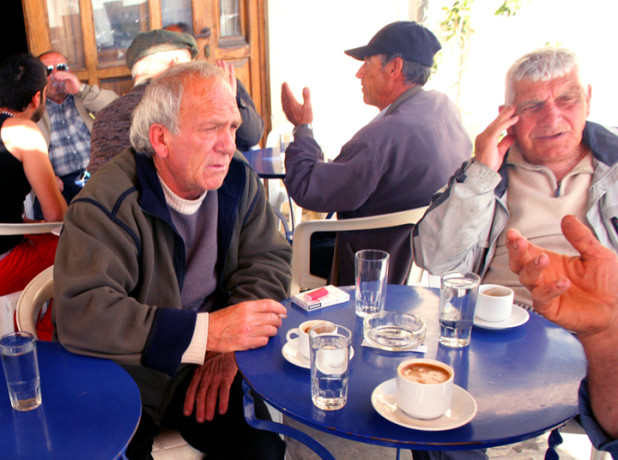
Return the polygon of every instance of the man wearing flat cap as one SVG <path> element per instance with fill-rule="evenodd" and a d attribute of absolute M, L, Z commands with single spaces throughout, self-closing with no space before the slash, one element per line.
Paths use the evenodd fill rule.
<path fill-rule="evenodd" d="M 120 97 L 98 114 L 92 130 L 90 160 L 87 170 L 93 175 L 100 167 L 126 148 L 131 146 L 129 135 L 133 111 L 141 100 L 151 79 L 162 73 L 173 65 L 178 63 L 189 62 L 197 56 L 198 52 L 197 44 L 194 38 L 188 34 L 158 29 L 139 33 L 135 38 L 127 50 L 126 59 L 127 67 L 131 70 L 134 86 L 131 91 Z"/>
<path fill-rule="evenodd" d="M 282 105 L 287 118 L 294 126 L 294 140 L 286 150 L 286 186 L 291 197 L 304 208 L 320 212 L 337 212 L 340 219 L 377 215 L 411 209 L 427 205 L 435 191 L 445 184 L 452 173 L 471 156 L 472 147 L 456 107 L 445 94 L 422 89 L 431 74 L 434 55 L 441 47 L 433 32 L 414 22 L 401 21 L 387 25 L 376 34 L 366 46 L 345 51 L 347 55 L 364 62 L 356 75 L 361 80 L 364 102 L 379 109 L 380 113 L 348 141 L 333 162 L 325 162 L 320 146 L 313 138 L 311 127 L 313 116 L 308 88 L 303 89 L 303 105 L 296 100 L 286 82 L 282 88 Z M 405 283 L 412 261 L 409 239 L 412 225 L 397 228 L 337 234 L 331 276 L 331 283 L 342 285 L 354 284 L 354 255 L 356 251 L 369 248 L 386 250 L 391 256 L 389 283 Z"/>

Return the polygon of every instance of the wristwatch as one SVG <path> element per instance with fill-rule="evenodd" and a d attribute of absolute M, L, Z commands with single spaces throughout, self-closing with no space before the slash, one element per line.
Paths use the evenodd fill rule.
<path fill-rule="evenodd" d="M 308 128 L 306 129 L 312 130 L 312 124 L 310 123 L 303 123 L 305 124 L 300 124 L 295 126 L 293 130 L 293 134 L 295 135 L 297 131 L 298 130 L 304 128 Z"/>

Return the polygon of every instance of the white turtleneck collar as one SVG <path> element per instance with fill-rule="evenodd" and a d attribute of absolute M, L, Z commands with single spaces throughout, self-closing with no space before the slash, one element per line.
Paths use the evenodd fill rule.
<path fill-rule="evenodd" d="M 170 208 L 181 214 L 188 215 L 196 214 L 207 194 L 206 190 L 201 196 L 194 200 L 187 200 L 175 194 L 164 182 L 157 173 L 157 177 L 158 177 L 165 195 L 166 202 Z"/>

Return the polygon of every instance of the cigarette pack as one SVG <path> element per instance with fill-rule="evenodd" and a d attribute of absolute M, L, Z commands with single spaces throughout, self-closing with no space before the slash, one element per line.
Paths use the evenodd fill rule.
<path fill-rule="evenodd" d="M 292 303 L 307 311 L 310 311 L 330 306 L 348 302 L 350 297 L 348 293 L 332 285 L 328 285 L 317 289 L 307 291 L 294 295 L 291 299 Z"/>

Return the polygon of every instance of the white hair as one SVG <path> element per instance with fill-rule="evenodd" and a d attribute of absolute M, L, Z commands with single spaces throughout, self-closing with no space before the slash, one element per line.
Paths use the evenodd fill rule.
<path fill-rule="evenodd" d="M 155 153 L 149 139 L 149 131 L 152 124 L 159 124 L 164 126 L 173 134 L 177 134 L 179 127 L 179 112 L 185 86 L 189 80 L 202 79 L 207 80 L 218 79 L 229 86 L 229 82 L 225 73 L 222 69 L 212 64 L 202 61 L 194 61 L 185 63 L 174 65 L 150 82 L 140 102 L 133 112 L 133 118 L 130 133 L 131 144 L 137 152 L 150 156 Z"/>
<path fill-rule="evenodd" d="M 516 61 L 509 69 L 506 76 L 506 89 L 505 100 L 508 105 L 515 100 L 515 83 L 524 80 L 535 81 L 546 81 L 555 79 L 563 76 L 575 71 L 578 79 L 580 79 L 579 68 L 579 62 L 577 56 L 570 51 L 563 48 L 545 47 L 528 53 Z"/>
<path fill-rule="evenodd" d="M 144 80 L 152 78 L 160 74 L 176 63 L 191 62 L 191 52 L 187 49 L 176 49 L 178 50 L 163 51 L 146 56 L 135 63 L 130 71 L 135 84 L 139 84 Z"/>

